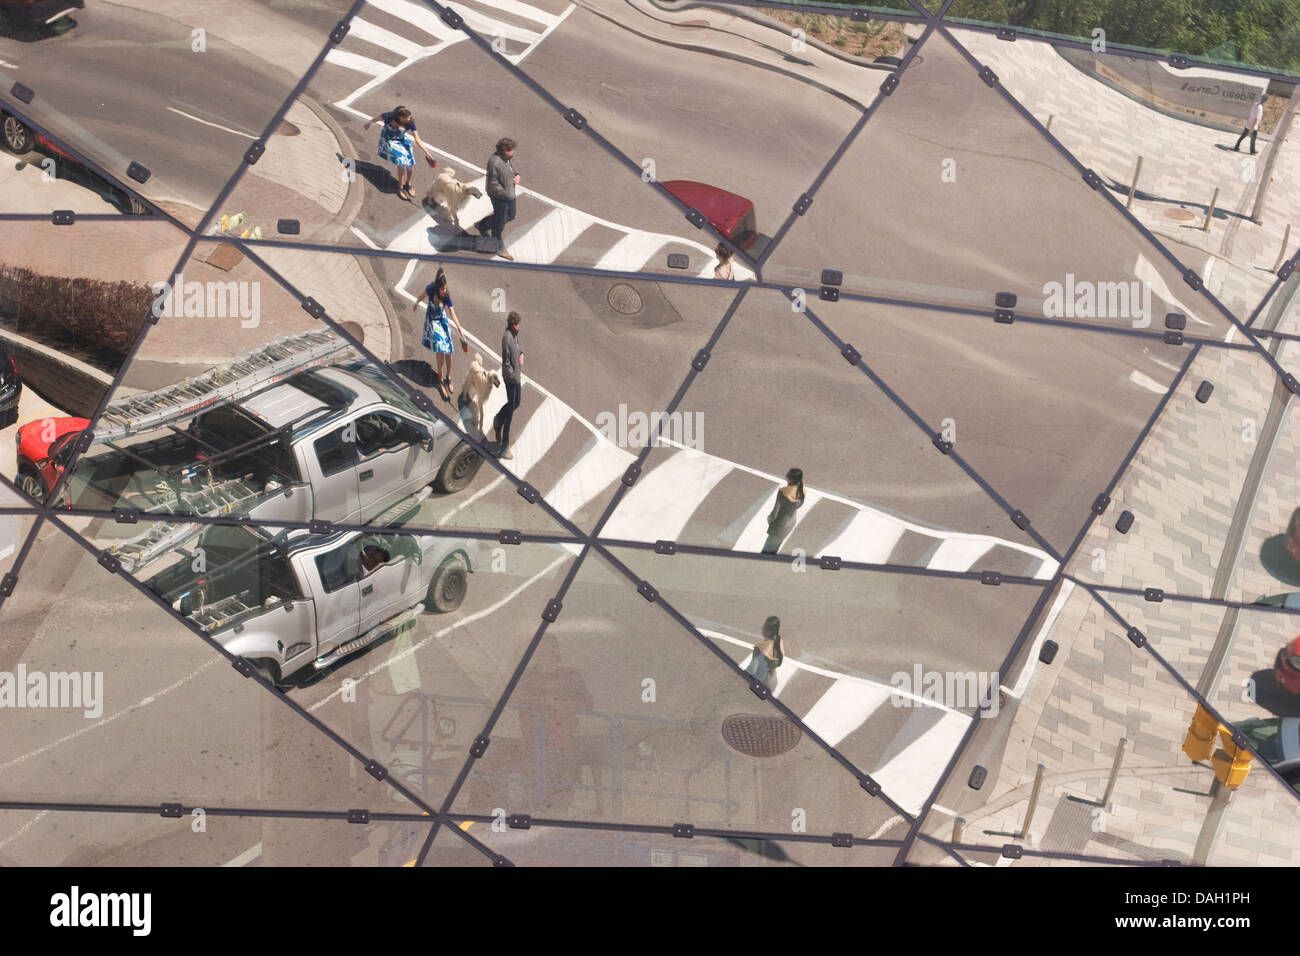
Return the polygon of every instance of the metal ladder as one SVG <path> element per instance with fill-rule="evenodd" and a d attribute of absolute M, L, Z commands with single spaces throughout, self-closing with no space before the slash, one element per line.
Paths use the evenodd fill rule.
<path fill-rule="evenodd" d="M 95 438 L 97 442 L 111 441 L 159 428 L 171 422 L 192 416 L 206 407 L 243 398 L 261 388 L 305 369 L 341 360 L 352 349 L 348 343 L 329 330 L 314 331 L 281 337 L 253 352 L 224 366 L 214 368 L 177 384 L 117 399 L 108 405 L 96 425 Z"/>

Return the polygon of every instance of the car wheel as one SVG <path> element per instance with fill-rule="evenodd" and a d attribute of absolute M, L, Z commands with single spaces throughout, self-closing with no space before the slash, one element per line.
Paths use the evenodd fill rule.
<path fill-rule="evenodd" d="M 462 554 L 456 553 L 445 559 L 434 574 L 427 592 L 426 604 L 441 613 L 446 613 L 456 610 L 462 603 L 468 588 L 468 566 Z"/>
<path fill-rule="evenodd" d="M 34 149 L 36 144 L 35 135 L 19 119 L 7 114 L 3 114 L 3 134 L 6 147 L 15 154 L 24 154 Z"/>
<path fill-rule="evenodd" d="M 27 468 L 21 468 L 19 474 L 17 483 L 20 490 L 31 499 L 40 502 L 44 502 L 48 492 L 39 476 L 33 471 Z"/>
<path fill-rule="evenodd" d="M 438 491 L 449 494 L 460 491 L 472 481 L 482 464 L 483 459 L 472 447 L 462 441 L 453 451 L 443 463 L 435 481 L 435 486 Z"/>
<path fill-rule="evenodd" d="M 281 687 L 282 683 L 279 666 L 274 660 L 266 659 L 256 659 L 251 662 L 259 675 L 277 688 Z"/>

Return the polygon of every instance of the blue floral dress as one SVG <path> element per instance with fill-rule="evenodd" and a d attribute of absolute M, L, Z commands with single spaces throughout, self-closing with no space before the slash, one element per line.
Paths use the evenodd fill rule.
<path fill-rule="evenodd" d="M 448 311 L 453 305 L 449 293 L 444 301 L 440 302 L 436 298 L 432 282 L 424 289 L 428 300 L 422 340 L 423 346 L 441 354 L 450 354 L 452 350 L 452 338 L 450 330 Z"/>
<path fill-rule="evenodd" d="M 379 157 L 388 161 L 399 167 L 409 167 L 414 165 L 414 158 L 409 134 L 416 129 L 413 119 L 408 127 L 398 127 L 391 124 L 392 113 L 385 113 L 380 116 L 383 123 L 381 128 L 378 152 Z"/>

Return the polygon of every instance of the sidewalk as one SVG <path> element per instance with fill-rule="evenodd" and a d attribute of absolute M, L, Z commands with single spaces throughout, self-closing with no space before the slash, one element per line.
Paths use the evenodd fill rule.
<path fill-rule="evenodd" d="M 1269 136 L 1259 136 L 1257 156 L 1231 150 L 1235 135 L 1174 118 L 1147 107 L 1071 66 L 1047 43 L 1024 41 L 1007 43 L 989 35 L 954 29 L 953 36 L 979 60 L 993 68 L 1002 86 L 1026 107 L 1058 139 L 1084 166 L 1094 169 L 1117 198 L 1125 201 L 1139 155 L 1144 161 L 1131 212 L 1163 242 L 1197 249 L 1213 256 L 1203 278 L 1208 289 L 1244 322 L 1263 297 L 1274 278 L 1272 271 L 1288 220 L 1300 228 L 1300 192 L 1286 187 L 1300 175 L 1300 149 L 1294 124 L 1287 140 L 1279 144 Z M 1261 225 L 1248 221 L 1269 150 L 1280 149 Z M 1216 186 L 1219 191 L 1215 215 L 1207 232 L 1199 230 Z M 1290 242 L 1292 253 L 1300 237 L 1298 233 Z"/>

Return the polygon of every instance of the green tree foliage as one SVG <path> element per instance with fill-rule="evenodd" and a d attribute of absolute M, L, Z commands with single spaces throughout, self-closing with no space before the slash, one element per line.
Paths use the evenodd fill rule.
<path fill-rule="evenodd" d="M 1300 0 L 956 0 L 948 11 L 950 16 L 1022 27 L 1091 40 L 1093 28 L 1104 28 L 1107 42 L 1198 56 L 1234 58 L 1243 63 L 1290 71 L 1300 71 Z"/>

